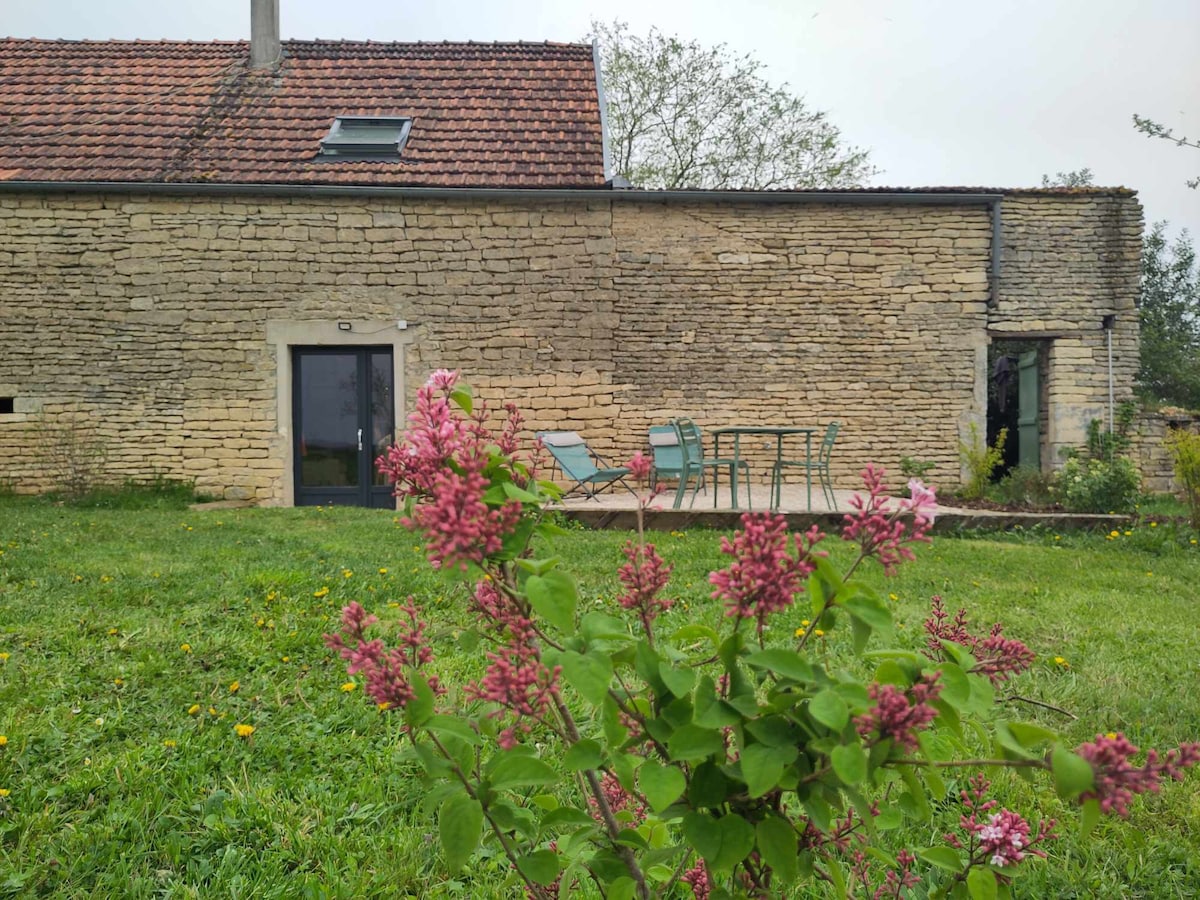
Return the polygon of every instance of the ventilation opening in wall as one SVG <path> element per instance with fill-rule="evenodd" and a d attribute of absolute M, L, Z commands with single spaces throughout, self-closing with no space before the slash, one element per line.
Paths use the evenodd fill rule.
<path fill-rule="evenodd" d="M 15 398 L 11 396 L 0 396 L 0 414 L 10 414 L 14 413 Z"/>

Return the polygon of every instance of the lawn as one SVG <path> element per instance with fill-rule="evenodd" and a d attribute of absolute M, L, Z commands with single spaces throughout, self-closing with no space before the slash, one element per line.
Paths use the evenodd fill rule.
<path fill-rule="evenodd" d="M 458 682 L 480 671 L 480 653 L 459 650 L 461 590 L 425 565 L 417 543 L 389 512 L 343 509 L 189 511 L 183 508 L 85 509 L 0 498 L 0 736 L 0 896 L 275 897 L 520 896 L 502 859 L 482 857 L 455 881 L 440 875 L 436 829 L 426 815 L 413 765 L 400 749 L 398 719 L 373 707 L 321 642 L 347 601 L 357 599 L 386 618 L 411 593 L 435 619 L 443 680 Z M 1200 557 L 1195 533 L 1143 523 L 1111 535 L 1035 533 L 939 538 L 893 579 L 870 575 L 893 600 L 899 643 L 918 648 L 931 594 L 941 595 L 951 610 L 964 605 L 979 626 L 998 620 L 1039 655 L 1035 667 L 1012 683 L 1012 693 L 1069 711 L 1076 718 L 1017 700 L 1018 716 L 1064 731 L 1075 744 L 1107 731 L 1123 731 L 1140 747 L 1165 747 L 1200 737 L 1200 629 L 1196 628 Z M 1033 802 L 1064 823 L 1047 861 L 1033 861 L 1018 887 L 1018 897 L 1194 897 L 1200 889 L 1200 772 L 1186 781 L 1136 801 L 1128 820 L 1106 819 L 1086 842 L 1076 837 L 1076 816 L 1045 789 L 999 774 L 1005 804 L 1031 812 Z M 661 553 L 674 565 L 675 621 L 718 621 L 722 610 L 708 597 L 707 572 L 722 565 L 716 532 L 657 535 Z M 611 606 L 624 534 L 569 531 L 553 549 L 571 560 L 588 604 Z M 958 818 L 952 808 L 915 840 L 931 843 Z M 815 652 L 837 656 L 846 638 L 833 632 Z M 800 625 L 799 611 L 774 625 L 781 638 Z"/>

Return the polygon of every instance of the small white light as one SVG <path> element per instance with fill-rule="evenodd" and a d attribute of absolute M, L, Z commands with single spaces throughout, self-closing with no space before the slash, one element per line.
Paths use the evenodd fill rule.
<path fill-rule="evenodd" d="M 352 331 L 352 324 L 349 322 L 338 322 L 337 326 L 340 331 Z"/>
<path fill-rule="evenodd" d="M 406 330 L 408 326 L 407 320 L 402 319 L 397 321 L 397 330 Z"/>

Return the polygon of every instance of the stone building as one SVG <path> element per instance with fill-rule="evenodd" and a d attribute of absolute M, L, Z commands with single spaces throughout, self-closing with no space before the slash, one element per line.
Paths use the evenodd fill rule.
<path fill-rule="evenodd" d="M 22 491 L 46 489 L 61 477 L 46 441 L 104 448 L 107 478 L 190 478 L 208 494 L 269 504 L 332 502 L 387 505 L 388 489 L 371 479 L 371 459 L 390 439 L 417 385 L 435 368 L 459 368 L 485 399 L 517 401 L 533 429 L 569 427 L 616 457 L 644 446 L 647 427 L 686 414 L 703 425 L 843 423 L 833 474 L 846 483 L 869 460 L 894 469 L 903 455 L 934 463 L 933 482 L 958 482 L 960 442 L 987 431 L 997 346 L 1023 384 L 1020 406 L 1021 462 L 1049 467 L 1131 391 L 1136 368 L 1141 208 L 1129 190 L 878 189 L 829 192 L 647 192 L 617 187 L 606 178 L 602 94 L 592 47 L 548 44 L 410 44 L 278 41 L 269 27 L 248 43 L 0 41 L 0 482 Z"/>

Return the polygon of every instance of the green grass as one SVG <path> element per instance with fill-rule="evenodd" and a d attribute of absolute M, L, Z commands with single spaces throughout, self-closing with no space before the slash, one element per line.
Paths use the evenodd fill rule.
<path fill-rule="evenodd" d="M 385 512 L 345 509 L 191 511 L 161 503 L 146 509 L 79 508 L 4 497 L 0 502 L 0 705 L 0 787 L 11 791 L 0 803 L 0 896 L 273 897 L 520 896 L 504 862 L 485 858 L 454 882 L 439 875 L 437 837 L 412 768 L 401 752 L 397 720 L 372 708 L 321 642 L 346 601 L 356 599 L 385 618 L 411 593 L 434 618 L 444 680 L 459 682 L 480 670 L 480 652 L 462 653 L 454 641 L 464 603 L 459 589 L 425 565 L 415 540 Z M 940 538 L 889 582 L 872 572 L 883 592 L 896 594 L 897 642 L 918 647 L 930 595 L 941 594 L 951 610 L 964 605 L 981 627 L 998 620 L 1035 650 L 1040 661 L 1012 685 L 1015 693 L 1071 710 L 1079 720 L 1020 703 L 1016 715 L 1064 730 L 1075 743 L 1121 729 L 1138 745 L 1163 747 L 1200 736 L 1200 631 L 1196 627 L 1200 556 L 1195 535 L 1166 522 L 1111 535 L 1037 533 Z M 1034 802 L 1065 823 L 1048 863 L 1032 863 L 1017 896 L 1092 897 L 1189 897 L 1200 882 L 1200 774 L 1136 802 L 1129 821 L 1106 820 L 1087 843 L 1075 837 L 1074 816 L 1043 789 L 997 775 L 1005 803 L 1028 811 Z M 707 572 L 721 565 L 718 533 L 656 535 L 662 555 L 675 564 L 673 622 L 721 620 L 721 609 L 708 599 Z M 555 543 L 583 584 L 585 603 L 610 606 L 625 534 L 571 531 Z M 844 638 L 836 631 L 815 652 L 840 656 Z M 801 623 L 799 610 L 774 625 L 781 638 Z M 932 828 L 913 840 L 934 844 L 940 832 Z M 235 735 L 236 723 L 255 726 L 250 739 Z M 838 559 L 848 549 L 829 540 Z"/>

